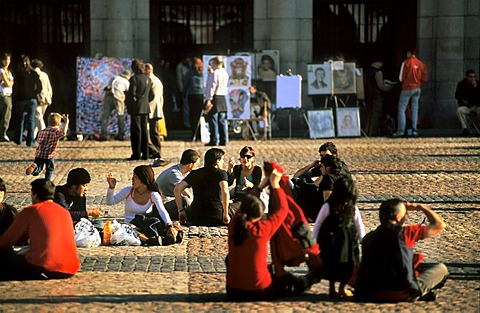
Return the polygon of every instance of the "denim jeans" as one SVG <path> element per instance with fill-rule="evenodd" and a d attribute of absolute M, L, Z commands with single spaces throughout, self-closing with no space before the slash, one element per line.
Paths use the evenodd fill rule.
<path fill-rule="evenodd" d="M 46 159 L 35 157 L 34 163 L 36 163 L 37 167 L 31 175 L 36 176 L 42 172 L 44 164 L 46 169 L 45 174 L 45 179 L 50 180 L 53 174 L 54 170 L 54 156 L 50 159 Z"/>
<path fill-rule="evenodd" d="M 226 145 L 228 142 L 228 133 L 227 116 L 227 112 L 218 112 L 214 114 L 209 122 L 210 136 L 210 143 L 217 145 Z"/>
<path fill-rule="evenodd" d="M 398 116 L 397 133 L 404 133 L 406 125 L 406 109 L 410 99 L 411 99 L 412 115 L 411 119 L 412 123 L 412 128 L 413 132 L 417 132 L 417 121 L 418 117 L 419 99 L 421 94 L 421 90 L 419 87 L 418 89 L 406 90 L 402 90 L 400 94 L 399 100 L 398 111 Z"/>
<path fill-rule="evenodd" d="M 37 99 L 30 99 L 17 102 L 17 112 L 19 120 L 19 124 L 18 124 L 15 136 L 15 142 L 20 145 L 23 141 L 23 134 L 24 128 L 25 118 L 26 116 L 26 127 L 27 131 L 26 144 L 28 146 L 33 146 L 35 142 L 34 134 L 35 122 L 35 118 L 37 103 Z"/>

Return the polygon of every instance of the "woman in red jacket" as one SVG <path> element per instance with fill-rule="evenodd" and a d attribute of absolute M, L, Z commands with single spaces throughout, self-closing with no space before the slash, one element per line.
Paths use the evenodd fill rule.
<path fill-rule="evenodd" d="M 284 296 L 301 294 L 305 289 L 303 280 L 290 274 L 276 276 L 269 271 L 267 260 L 268 251 L 267 244 L 284 220 L 288 213 L 288 204 L 286 194 L 280 187 L 280 181 L 282 174 L 275 169 L 271 174 L 260 183 L 259 188 L 264 188 L 269 184 L 271 189 L 270 194 L 270 199 L 279 209 L 264 219 L 264 203 L 257 197 L 248 195 L 243 198 L 240 208 L 228 226 L 229 236 L 228 242 L 229 252 L 227 259 L 227 295 L 230 300 L 239 301 L 268 300 Z"/>

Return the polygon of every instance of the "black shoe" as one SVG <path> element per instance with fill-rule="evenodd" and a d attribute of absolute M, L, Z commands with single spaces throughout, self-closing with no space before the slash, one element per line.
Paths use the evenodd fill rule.
<path fill-rule="evenodd" d="M 165 165 L 169 164 L 169 161 L 166 160 L 162 158 L 158 158 L 156 159 L 152 162 L 151 166 L 154 167 L 167 166 Z"/>
<path fill-rule="evenodd" d="M 128 161 L 132 161 L 141 160 L 139 159 L 141 158 L 132 156 L 126 159 Z"/>
<path fill-rule="evenodd" d="M 125 137 L 123 136 L 117 135 L 116 137 L 115 135 L 115 140 L 120 141 L 124 141 L 125 139 Z"/>
<path fill-rule="evenodd" d="M 469 130 L 466 128 L 464 129 L 463 129 L 461 134 L 459 135 L 462 136 L 469 136 L 470 134 Z"/>
<path fill-rule="evenodd" d="M 150 154 L 149 157 L 151 159 L 155 159 L 160 158 L 160 156 L 158 152 L 154 152 Z"/>
<path fill-rule="evenodd" d="M 205 144 L 205 146 L 217 146 L 217 144 L 209 142 L 210 143 Z"/>

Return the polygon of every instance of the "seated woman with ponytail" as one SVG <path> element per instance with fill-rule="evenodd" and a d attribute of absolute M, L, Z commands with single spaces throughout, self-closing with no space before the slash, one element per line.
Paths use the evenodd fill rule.
<path fill-rule="evenodd" d="M 109 188 L 107 192 L 106 201 L 107 205 L 113 205 L 125 200 L 124 222 L 131 223 L 141 228 L 143 234 L 147 236 L 143 238 L 144 243 L 148 245 L 169 245 L 177 242 L 181 242 L 183 238 L 183 233 L 176 230 L 167 211 L 164 206 L 155 178 L 153 170 L 150 165 L 140 165 L 133 170 L 132 185 L 123 188 L 116 194 L 114 194 L 117 181 L 110 172 L 107 178 Z M 155 226 L 148 221 L 156 220 Z M 148 219 L 147 214 L 154 217 Z"/>
<path fill-rule="evenodd" d="M 279 208 L 273 213 L 264 219 L 264 203 L 257 197 L 249 194 L 243 198 L 239 209 L 228 226 L 229 237 L 228 241 L 229 253 L 227 257 L 227 280 L 226 285 L 228 299 L 235 301 L 242 301 L 269 300 L 289 295 L 300 295 L 305 289 L 303 281 L 290 274 L 278 276 L 271 273 L 267 262 L 268 251 L 267 246 L 269 241 L 283 222 L 289 211 L 287 197 L 284 190 L 280 188 L 281 173 L 275 169 L 260 183 L 258 188 L 262 189 L 268 185 L 270 186 L 270 202 Z"/>

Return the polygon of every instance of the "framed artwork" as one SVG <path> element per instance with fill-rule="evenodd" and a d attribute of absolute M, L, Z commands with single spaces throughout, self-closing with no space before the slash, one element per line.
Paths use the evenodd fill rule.
<path fill-rule="evenodd" d="M 355 63 L 344 63 L 343 69 L 335 69 L 334 67 L 333 74 L 333 88 L 334 94 L 356 94 L 356 80 Z"/>
<path fill-rule="evenodd" d="M 264 50 L 256 54 L 256 78 L 260 80 L 267 81 L 276 81 L 276 76 L 280 73 L 279 66 L 279 50 Z"/>
<path fill-rule="evenodd" d="M 249 87 L 230 87 L 227 96 L 227 119 L 250 119 L 250 96 Z"/>
<path fill-rule="evenodd" d="M 114 77 L 119 75 L 125 70 L 131 70 L 131 64 L 134 59 L 124 58 L 114 58 L 110 57 L 92 58 L 77 57 L 77 78 L 76 101 L 76 132 L 79 134 L 91 134 L 100 133 L 104 99 L 105 93 L 104 89 Z M 116 133 L 118 128 L 117 118 L 118 120 L 117 111 L 113 109 L 107 127 L 107 133 Z M 130 128 L 130 122 L 127 117 L 125 128 L 127 134 Z M 126 117 L 130 116 L 126 114 Z"/>
<path fill-rule="evenodd" d="M 302 77 L 299 75 L 288 76 L 278 75 L 276 81 L 277 82 L 276 87 L 277 100 L 276 107 L 277 109 L 286 108 L 301 108 L 301 85 Z"/>
<path fill-rule="evenodd" d="M 308 95 L 323 95 L 332 93 L 331 84 L 331 69 L 328 63 L 322 64 L 309 64 L 307 67 L 308 75 L 307 80 L 308 78 Z"/>
<path fill-rule="evenodd" d="M 359 109 L 358 107 L 344 107 L 336 109 L 336 115 L 337 137 L 356 137 L 361 136 L 360 118 Z"/>
<path fill-rule="evenodd" d="M 248 56 L 231 56 L 228 60 L 226 68 L 229 75 L 229 79 L 228 84 L 229 87 L 233 87 L 250 86 L 251 82 L 251 58 Z"/>
<path fill-rule="evenodd" d="M 309 131 L 310 138 L 324 138 L 335 137 L 335 133 L 333 115 L 333 111 L 330 107 L 330 109 L 318 110 L 314 110 L 308 111 L 308 115 Z"/>
<path fill-rule="evenodd" d="M 250 61 L 249 66 L 250 67 L 251 79 L 256 79 L 256 58 L 254 53 L 250 52 L 238 52 L 234 54 L 236 55 L 234 56 L 245 56 L 250 57 Z M 233 57 L 232 55 L 231 57 Z"/>

